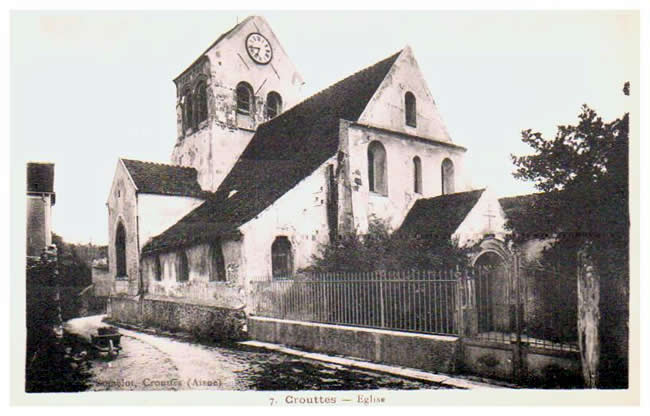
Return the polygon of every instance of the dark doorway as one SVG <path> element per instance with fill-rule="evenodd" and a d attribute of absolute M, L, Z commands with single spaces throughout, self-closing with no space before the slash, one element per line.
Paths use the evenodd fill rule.
<path fill-rule="evenodd" d="M 508 301 L 508 282 L 506 270 L 503 259 L 497 254 L 490 252 L 486 252 L 479 257 L 475 263 L 477 276 L 476 283 L 476 298 L 478 329 L 479 333 L 494 331 L 511 331 L 510 309 Z"/>

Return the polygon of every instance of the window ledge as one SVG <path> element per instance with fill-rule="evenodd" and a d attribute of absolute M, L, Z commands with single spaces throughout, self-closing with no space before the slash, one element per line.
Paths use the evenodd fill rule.
<path fill-rule="evenodd" d="M 116 276 L 115 279 L 117 281 L 127 281 L 129 280 L 128 276 Z"/>
<path fill-rule="evenodd" d="M 379 193 L 374 191 L 369 191 L 369 195 L 373 197 L 382 198 L 388 198 L 388 194 Z"/>

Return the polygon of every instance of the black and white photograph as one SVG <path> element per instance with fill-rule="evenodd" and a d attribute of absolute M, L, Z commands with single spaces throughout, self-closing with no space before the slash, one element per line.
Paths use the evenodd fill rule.
<path fill-rule="evenodd" d="M 639 192 L 640 12 L 633 9 L 280 11 L 262 10 L 14 10 L 10 12 L 10 102 L 11 260 L 17 262 L 11 288 L 12 395 L 17 403 L 56 404 L 58 400 L 111 404 L 109 392 L 149 395 L 164 391 L 163 404 L 200 390 L 211 404 L 254 404 L 264 406 L 367 406 L 448 401 L 461 403 L 481 395 L 495 398 L 548 392 L 595 393 L 606 403 L 639 403 L 638 336 L 638 278 Z M 218 395 L 232 391 L 254 393 L 250 396 Z"/>

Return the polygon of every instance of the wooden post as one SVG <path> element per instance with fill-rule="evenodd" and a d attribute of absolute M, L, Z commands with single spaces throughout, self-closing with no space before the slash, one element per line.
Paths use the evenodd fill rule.
<path fill-rule="evenodd" d="M 577 321 L 579 346 L 585 387 L 595 389 L 598 385 L 598 369 L 600 358 L 599 326 L 600 318 L 599 304 L 600 298 L 600 278 L 591 255 L 593 248 L 591 241 L 586 241 L 578 252 L 577 281 L 578 313 Z"/>

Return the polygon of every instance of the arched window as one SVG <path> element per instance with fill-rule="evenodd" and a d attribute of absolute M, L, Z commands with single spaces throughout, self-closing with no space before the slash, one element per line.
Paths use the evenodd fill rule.
<path fill-rule="evenodd" d="M 210 255 L 211 259 L 211 268 L 209 278 L 210 281 L 226 281 L 226 276 L 225 263 L 222 251 L 221 242 L 217 241 L 212 245 L 210 249 L 211 251 Z"/>
<path fill-rule="evenodd" d="M 127 277 L 126 245 L 126 232 L 123 224 L 119 221 L 116 231 L 115 242 L 116 264 L 116 277 Z"/>
<path fill-rule="evenodd" d="M 286 236 L 279 236 L 274 241 L 272 245 L 272 274 L 274 278 L 287 278 L 291 276 L 293 271 L 292 256 L 292 247 L 290 242 Z"/>
<path fill-rule="evenodd" d="M 157 282 L 162 280 L 162 268 L 160 256 L 155 256 L 154 261 L 154 278 Z"/>
<path fill-rule="evenodd" d="M 189 280 L 189 270 L 187 254 L 183 251 L 178 252 L 178 260 L 177 267 L 178 265 L 177 274 L 177 281 L 181 282 L 185 282 Z"/>
<path fill-rule="evenodd" d="M 387 168 L 386 152 L 382 144 L 377 141 L 372 141 L 368 147 L 368 169 L 369 191 L 383 195 L 387 195 L 387 176 L 386 172 Z"/>
<path fill-rule="evenodd" d="M 416 155 L 413 159 L 413 164 L 414 186 L 414 192 L 422 195 L 422 174 L 421 159 Z"/>
<path fill-rule="evenodd" d="M 244 82 L 240 82 L 237 86 L 236 90 L 237 100 L 237 111 L 244 114 L 253 114 L 253 94 L 252 87 L 248 83 Z"/>
<path fill-rule="evenodd" d="M 280 95 L 274 91 L 268 92 L 266 103 L 266 118 L 271 119 L 275 117 L 281 113 L 282 109 L 282 99 Z"/>
<path fill-rule="evenodd" d="M 188 130 L 193 127 L 193 103 L 191 91 L 187 89 L 184 95 L 184 130 Z"/>
<path fill-rule="evenodd" d="M 201 81 L 197 86 L 195 91 L 194 102 L 195 107 L 194 116 L 195 118 L 194 127 L 198 127 L 201 122 L 207 119 L 208 115 L 208 111 L 206 85 L 205 81 Z"/>
<path fill-rule="evenodd" d="M 454 166 L 452 161 L 448 158 L 443 160 L 441 167 L 442 189 L 442 194 L 449 194 L 455 192 L 455 188 L 454 183 L 455 183 L 454 174 Z"/>
<path fill-rule="evenodd" d="M 416 127 L 417 120 L 416 101 L 416 97 L 410 92 L 405 93 L 405 121 L 408 126 Z"/>

